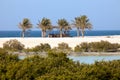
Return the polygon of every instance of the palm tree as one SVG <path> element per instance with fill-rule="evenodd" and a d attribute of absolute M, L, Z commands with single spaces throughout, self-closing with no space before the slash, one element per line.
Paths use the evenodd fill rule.
<path fill-rule="evenodd" d="M 69 26 L 69 24 L 66 19 L 59 19 L 58 22 L 57 21 L 60 31 L 60 37 L 62 37 L 62 33 L 64 29 L 65 31 L 65 28 Z"/>
<path fill-rule="evenodd" d="M 52 28 L 51 22 L 50 19 L 44 18 L 40 21 L 39 22 L 38 24 L 37 24 L 40 29 L 41 27 L 42 33 L 42 37 L 45 37 L 46 36 L 46 32 L 47 30 L 51 30 Z"/>
<path fill-rule="evenodd" d="M 84 16 L 81 16 L 81 28 L 80 26 L 82 37 L 84 37 L 84 35 L 85 29 L 89 29 L 89 31 L 92 27 L 92 25 L 89 21 L 89 20 L 86 15 L 82 15 Z"/>
<path fill-rule="evenodd" d="M 81 31 L 82 37 L 84 37 L 85 28 L 86 29 L 91 29 L 92 27 L 92 25 L 89 21 L 89 20 L 86 15 L 82 15 L 84 16 L 76 17 L 74 23 L 75 27 L 77 27 L 77 36 L 81 35 L 80 34 L 80 29 Z"/>
<path fill-rule="evenodd" d="M 22 30 L 22 37 L 26 36 L 25 35 L 26 30 L 32 28 L 32 25 L 29 19 L 28 18 L 24 18 L 22 22 L 23 23 L 19 23 L 19 28 L 23 29 Z"/>
<path fill-rule="evenodd" d="M 69 30 L 71 30 L 71 26 L 69 25 L 64 28 L 65 31 L 64 32 L 65 34 L 69 34 Z"/>
<path fill-rule="evenodd" d="M 77 28 L 77 35 L 79 38 L 80 34 L 80 30 L 81 22 L 80 24 L 81 20 L 81 17 L 76 17 L 74 23 L 73 21 L 73 25 Z"/>

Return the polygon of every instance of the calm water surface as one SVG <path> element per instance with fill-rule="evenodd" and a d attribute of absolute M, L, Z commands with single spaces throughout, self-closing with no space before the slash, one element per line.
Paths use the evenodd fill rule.
<path fill-rule="evenodd" d="M 103 36 L 116 35 L 120 35 L 120 30 L 103 30 L 99 31 L 87 31 L 85 32 L 85 36 Z M 20 37 L 21 35 L 21 31 L 0 31 L 0 38 L 3 37 Z M 27 31 L 25 35 L 27 37 L 41 37 L 41 31 Z M 72 37 L 77 36 L 77 34 L 76 30 L 71 30 L 70 32 L 69 30 L 69 35 Z M 55 31 L 52 31 L 49 33 L 54 34 L 59 34 L 59 30 Z M 47 32 L 47 34 L 48 34 L 48 33 Z"/>
<path fill-rule="evenodd" d="M 120 60 L 120 55 L 118 56 L 67 56 L 74 61 L 79 61 L 81 63 L 92 64 L 96 61 L 103 61 L 101 60 L 106 61 L 119 60 Z"/>
<path fill-rule="evenodd" d="M 119 60 L 120 60 L 120 55 L 118 56 L 68 56 L 68 58 L 72 59 L 74 61 L 79 61 L 81 63 L 92 64 L 96 61 L 103 61 L 101 60 L 106 61 Z M 19 56 L 19 59 L 24 59 L 26 57 L 24 56 Z"/>

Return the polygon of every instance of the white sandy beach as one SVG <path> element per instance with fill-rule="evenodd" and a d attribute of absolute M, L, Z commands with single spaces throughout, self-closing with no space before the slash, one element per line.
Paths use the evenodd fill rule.
<path fill-rule="evenodd" d="M 63 43 L 62 42 L 69 44 L 70 47 L 73 48 L 77 45 L 83 42 L 98 42 L 102 40 L 107 41 L 112 43 L 116 43 L 120 44 L 120 35 L 118 36 L 108 36 L 110 37 L 106 36 L 88 36 L 83 38 L 81 37 L 73 37 L 59 38 L 37 38 L 33 37 L 25 38 L 0 38 L 0 47 L 3 47 L 3 43 L 4 43 L 9 40 L 13 39 L 17 39 L 19 41 L 23 44 L 24 44 L 26 48 L 29 47 L 30 48 L 40 44 L 41 43 L 46 43 L 50 44 L 52 48 L 55 47 L 57 47 L 59 43 Z"/>

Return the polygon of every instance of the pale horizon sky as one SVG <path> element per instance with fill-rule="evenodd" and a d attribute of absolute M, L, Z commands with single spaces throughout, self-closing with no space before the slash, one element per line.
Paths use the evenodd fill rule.
<path fill-rule="evenodd" d="M 31 30 L 39 30 L 36 28 L 38 21 L 39 20 L 40 20 L 44 17 L 49 18 L 51 21 L 53 25 L 57 25 L 57 20 L 63 18 L 67 19 L 70 23 L 74 20 L 75 17 L 82 15 L 87 15 L 91 22 L 93 26 L 93 30 L 120 30 L 120 0 L 0 0 L 0 31 L 3 30 L 19 30 L 18 26 L 17 25 L 24 19 L 22 18 L 26 18 L 30 19 L 31 23 L 32 23 L 34 28 Z"/>

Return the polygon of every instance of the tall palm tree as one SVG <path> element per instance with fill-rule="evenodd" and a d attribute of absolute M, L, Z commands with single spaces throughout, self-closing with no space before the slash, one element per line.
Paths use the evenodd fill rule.
<path fill-rule="evenodd" d="M 23 29 L 22 30 L 22 37 L 26 36 L 25 35 L 26 30 L 32 28 L 32 25 L 29 19 L 28 18 L 24 18 L 21 24 L 21 21 L 19 24 L 19 28 Z"/>
<path fill-rule="evenodd" d="M 65 28 L 69 26 L 69 24 L 66 19 L 59 19 L 58 22 L 57 21 L 60 31 L 60 37 L 62 37 L 63 30 L 65 30 Z"/>
<path fill-rule="evenodd" d="M 42 37 L 45 37 L 46 36 L 46 32 L 47 30 L 51 30 L 52 28 L 51 22 L 50 19 L 44 18 L 40 21 L 39 22 L 38 24 L 37 24 L 40 29 L 41 27 L 42 33 Z"/>
<path fill-rule="evenodd" d="M 80 34 L 80 30 L 81 22 L 81 17 L 75 17 L 75 22 L 74 20 L 73 24 L 77 29 L 77 35 L 79 38 Z"/>
<path fill-rule="evenodd" d="M 82 15 L 84 16 L 81 16 L 81 28 L 80 26 L 82 37 L 84 37 L 84 35 L 85 29 L 89 29 L 89 31 L 92 27 L 92 25 L 89 21 L 89 20 L 86 15 Z"/>
<path fill-rule="evenodd" d="M 84 37 L 85 28 L 86 29 L 91 29 L 92 27 L 92 25 L 89 21 L 89 20 L 86 15 L 82 15 L 84 16 L 76 17 L 74 23 L 75 27 L 77 27 L 77 36 L 81 35 L 80 34 L 80 29 L 81 31 L 82 37 Z"/>

